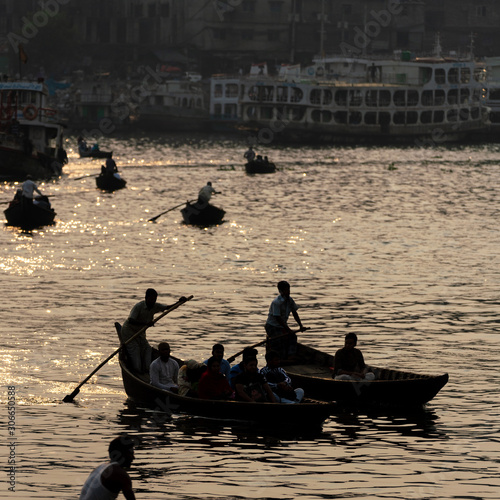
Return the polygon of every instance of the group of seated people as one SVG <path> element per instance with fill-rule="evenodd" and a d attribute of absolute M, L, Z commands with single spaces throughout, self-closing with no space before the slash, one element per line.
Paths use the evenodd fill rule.
<path fill-rule="evenodd" d="M 304 392 L 301 388 L 293 389 L 289 377 L 280 365 L 280 355 L 274 351 L 268 351 L 265 357 L 267 365 L 259 371 L 257 357 L 257 349 L 248 347 L 243 350 L 241 362 L 231 367 L 228 361 L 224 359 L 224 347 L 220 344 L 215 344 L 212 349 L 212 356 L 202 363 L 192 359 L 187 361 L 182 367 L 170 356 L 170 347 L 168 343 L 160 343 L 158 347 L 159 357 L 152 362 L 150 368 L 150 381 L 152 385 L 186 396 L 214 400 L 232 400 L 252 402 L 276 402 L 292 404 L 301 402 L 304 396 Z"/>

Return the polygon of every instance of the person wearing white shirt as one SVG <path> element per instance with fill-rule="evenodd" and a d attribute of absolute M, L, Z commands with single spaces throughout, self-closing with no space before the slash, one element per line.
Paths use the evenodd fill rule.
<path fill-rule="evenodd" d="M 158 346 L 160 356 L 151 363 L 150 368 L 150 381 L 153 386 L 171 391 L 177 392 L 178 388 L 178 382 L 179 366 L 177 362 L 170 357 L 170 345 L 165 342 L 161 342 Z"/>
<path fill-rule="evenodd" d="M 22 193 L 23 201 L 28 203 L 31 204 L 33 203 L 34 193 L 35 191 L 41 195 L 42 195 L 41 191 L 38 188 L 36 184 L 32 181 L 31 176 L 28 175 L 26 180 L 23 182 L 22 187 Z"/>

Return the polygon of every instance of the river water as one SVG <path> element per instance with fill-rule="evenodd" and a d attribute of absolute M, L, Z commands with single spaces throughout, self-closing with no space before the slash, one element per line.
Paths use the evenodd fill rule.
<path fill-rule="evenodd" d="M 111 195 L 97 191 L 93 177 L 77 180 L 82 175 L 99 173 L 101 161 L 76 157 L 76 137 L 67 138 L 70 160 L 61 179 L 40 185 L 57 211 L 56 225 L 28 233 L 4 226 L 0 232 L 1 250 L 2 335 L 0 345 L 3 419 L 16 424 L 12 435 L 2 426 L 2 499 L 75 499 L 91 469 L 106 459 L 109 439 L 127 431 L 139 440 L 131 474 L 138 499 L 399 499 L 500 499 L 499 309 L 500 188 L 499 145 L 463 145 L 425 149 L 414 147 L 309 147 L 268 145 L 257 149 L 280 167 L 274 175 L 248 176 L 243 169 L 244 137 L 133 136 L 101 139 L 101 149 L 111 149 L 128 187 Z M 270 301 L 277 295 L 276 282 L 287 279 L 304 324 L 311 328 L 300 337 L 307 344 L 333 353 L 342 346 L 345 333 L 355 331 L 368 363 L 426 373 L 449 373 L 450 381 L 420 415 L 340 413 L 326 421 L 321 432 L 278 435 L 228 424 L 217 425 L 198 419 L 158 414 L 128 405 L 116 358 L 103 367 L 69 404 L 60 402 L 118 346 L 113 322 L 122 321 L 150 285 L 159 291 L 159 302 L 172 303 L 183 294 L 195 297 L 147 331 L 151 343 L 167 340 L 178 357 L 206 359 L 214 342 L 223 342 L 228 356 L 264 338 L 263 326 Z M 178 208 L 150 223 L 147 219 L 194 197 L 209 180 L 220 193 L 212 201 L 226 210 L 225 223 L 206 229 L 184 226 Z M 10 200 L 16 185 L 1 184 L 2 200 Z M 7 476 L 8 458 L 15 458 L 15 475 Z M 9 392 L 15 392 L 15 407 L 9 406 Z M 12 478 L 16 492 L 8 490 Z"/>

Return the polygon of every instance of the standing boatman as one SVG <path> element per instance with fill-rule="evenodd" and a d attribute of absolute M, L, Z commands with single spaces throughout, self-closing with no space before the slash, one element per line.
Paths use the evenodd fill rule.
<path fill-rule="evenodd" d="M 22 201 L 27 204 L 32 205 L 35 191 L 42 196 L 43 195 L 35 183 L 32 179 L 31 175 L 27 175 L 25 180 L 22 185 Z"/>
<path fill-rule="evenodd" d="M 208 204 L 212 194 L 220 194 L 222 193 L 216 191 L 212 186 L 212 183 L 209 181 L 204 187 L 200 189 L 197 202 L 199 205 L 203 205 L 203 206 Z"/>
<path fill-rule="evenodd" d="M 290 296 L 290 286 L 288 282 L 284 281 L 280 281 L 277 285 L 279 294 L 271 303 L 265 329 L 269 340 L 267 349 L 277 351 L 282 360 L 286 360 L 289 355 L 295 355 L 297 347 L 297 337 L 287 324 L 290 312 L 299 326 L 301 333 L 307 329 L 303 326 L 297 311 L 298 307 L 295 302 Z M 277 340 L 276 337 L 282 337 Z"/>

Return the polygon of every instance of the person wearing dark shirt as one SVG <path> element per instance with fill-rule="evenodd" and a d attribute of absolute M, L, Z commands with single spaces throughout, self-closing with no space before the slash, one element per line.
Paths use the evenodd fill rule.
<path fill-rule="evenodd" d="M 243 362 L 243 372 L 235 377 L 234 382 L 236 397 L 237 400 L 251 402 L 276 402 L 275 397 L 265 378 L 258 370 L 258 363 L 256 357 L 248 357 Z"/>
<path fill-rule="evenodd" d="M 357 342 L 357 338 L 356 334 L 351 332 L 345 336 L 345 344 L 343 348 L 338 350 L 335 355 L 333 377 L 337 380 L 373 380 L 375 376 L 368 368 L 365 363 L 363 356 L 360 350 L 356 348 Z"/>

